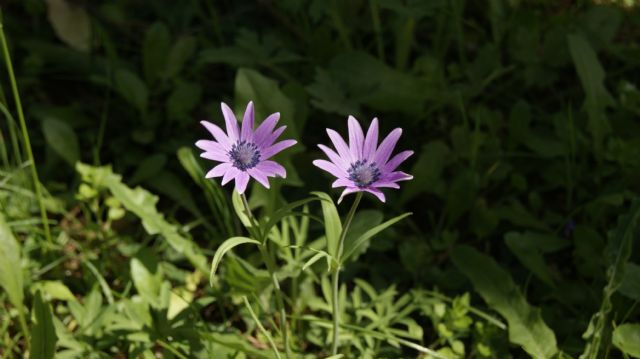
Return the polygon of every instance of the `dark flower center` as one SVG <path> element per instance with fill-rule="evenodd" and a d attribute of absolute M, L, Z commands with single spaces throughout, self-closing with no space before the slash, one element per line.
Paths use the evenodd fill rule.
<path fill-rule="evenodd" d="M 349 176 L 348 178 L 352 181 L 359 187 L 366 187 L 375 182 L 380 178 L 381 174 L 375 162 L 368 163 L 367 160 L 359 160 L 351 164 L 351 165 L 347 172 Z"/>
<path fill-rule="evenodd" d="M 257 146 L 253 143 L 242 140 L 234 144 L 231 149 L 228 153 L 230 160 L 234 166 L 242 171 L 245 171 L 256 166 L 260 160 L 260 152 Z"/>

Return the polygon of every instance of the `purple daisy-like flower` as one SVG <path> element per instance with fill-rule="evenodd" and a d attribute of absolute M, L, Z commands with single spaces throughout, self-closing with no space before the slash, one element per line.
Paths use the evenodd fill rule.
<path fill-rule="evenodd" d="M 288 139 L 278 142 L 274 142 L 284 131 L 287 126 L 282 126 L 274 130 L 280 116 L 279 113 L 270 114 L 254 131 L 254 109 L 253 102 L 248 102 L 240 128 L 233 112 L 225 103 L 220 103 L 226 126 L 226 133 L 218 126 L 207 121 L 201 121 L 202 125 L 211 133 L 215 140 L 200 140 L 196 142 L 196 146 L 203 150 L 201 157 L 221 163 L 216 166 L 205 175 L 206 178 L 222 177 L 222 186 L 234 179 L 236 191 L 240 194 L 244 194 L 251 176 L 266 188 L 270 187 L 268 177 L 286 177 L 286 171 L 284 167 L 276 162 L 268 159 L 283 150 L 296 144 L 295 140 Z"/>
<path fill-rule="evenodd" d="M 349 144 L 335 131 L 331 129 L 326 130 L 337 152 L 321 144 L 317 145 L 327 155 L 330 161 L 324 160 L 314 160 L 313 164 L 338 178 L 333 182 L 332 187 L 346 187 L 338 201 L 339 204 L 345 195 L 352 193 L 364 191 L 375 195 L 380 201 L 385 202 L 385 197 L 380 188 L 400 188 L 396 182 L 413 179 L 412 175 L 399 171 L 395 171 L 400 164 L 413 154 L 413 151 L 403 151 L 390 158 L 403 129 L 396 128 L 378 145 L 378 136 L 379 128 L 377 118 L 374 118 L 365 136 L 359 123 L 353 116 L 349 116 L 348 122 L 349 136 Z"/>

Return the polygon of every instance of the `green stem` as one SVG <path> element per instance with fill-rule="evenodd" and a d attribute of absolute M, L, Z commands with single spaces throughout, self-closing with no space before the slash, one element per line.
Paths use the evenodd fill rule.
<path fill-rule="evenodd" d="M 242 296 L 245 305 L 249 311 L 256 324 L 258 328 L 261 332 L 267 339 L 273 350 L 277 358 L 278 359 L 282 359 L 276 345 L 273 340 L 271 336 L 261 323 L 252 308 L 246 296 Z"/>
<path fill-rule="evenodd" d="M 274 287 L 274 291 L 276 299 L 276 304 L 279 311 L 280 323 L 280 329 L 284 343 L 286 358 L 291 358 L 291 353 L 289 343 L 287 321 L 283 297 L 282 293 L 276 273 L 276 266 L 268 251 L 267 239 L 263 238 L 258 238 L 256 239 L 262 243 L 259 247 L 260 252 L 272 280 Z M 245 211 L 252 225 L 252 227 L 256 229 L 256 233 L 260 233 L 256 220 L 250 208 L 245 194 L 241 194 L 241 197 Z"/>
<path fill-rule="evenodd" d="M 20 307 L 18 310 L 18 315 L 20 327 L 22 332 L 25 339 L 25 342 L 28 348 L 30 344 L 30 340 L 31 336 L 30 335 L 28 326 L 26 321 L 24 307 Z"/>
<path fill-rule="evenodd" d="M 362 197 L 362 192 L 358 192 L 349 212 L 348 213 L 343 227 L 341 233 L 339 241 L 337 257 L 337 268 L 334 268 L 332 282 L 332 297 L 333 331 L 332 355 L 337 355 L 339 343 L 340 314 L 339 309 L 339 273 L 341 269 L 344 244 L 345 238 Z"/>
<path fill-rule="evenodd" d="M 0 41 L 13 95 L 19 120 L 24 142 L 24 144 L 31 167 L 31 174 L 39 204 L 46 239 L 49 243 L 53 243 L 51 236 L 49 225 L 40 184 L 28 133 L 25 119 L 12 64 L 8 47 L 4 33 L 3 24 L 0 12 Z"/>

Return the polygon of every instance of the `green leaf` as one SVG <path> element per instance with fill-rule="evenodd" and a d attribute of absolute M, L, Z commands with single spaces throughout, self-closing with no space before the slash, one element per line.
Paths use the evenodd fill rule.
<path fill-rule="evenodd" d="M 0 285 L 6 292 L 12 305 L 22 311 L 24 295 L 23 290 L 23 274 L 21 264 L 21 255 L 20 246 L 6 222 L 3 214 L 0 211 Z"/>
<path fill-rule="evenodd" d="M 247 354 L 250 358 L 265 359 L 275 359 L 274 354 L 270 351 L 258 349 L 240 334 L 208 332 L 199 332 L 200 336 L 204 340 L 215 343 L 229 350 L 227 355 L 221 354 L 225 351 L 217 349 L 211 354 L 215 354 L 215 357 L 238 357 L 237 353 L 239 352 Z"/>
<path fill-rule="evenodd" d="M 506 319 L 508 323 L 509 338 L 512 343 L 520 345 L 528 354 L 535 358 L 552 358 L 558 351 L 555 334 L 545 323 L 542 319 L 540 309 L 530 306 L 509 274 L 490 257 L 477 251 L 471 247 L 464 245 L 454 249 L 452 256 L 454 264 L 463 274 L 469 278 L 475 289 L 489 305 Z"/>
<path fill-rule="evenodd" d="M 171 224 L 165 220 L 164 216 L 157 211 L 156 206 L 158 197 L 140 187 L 132 189 L 122 183 L 120 176 L 113 173 L 109 166 L 99 167 L 93 167 L 82 163 L 78 163 L 75 168 L 82 176 L 83 180 L 90 183 L 96 188 L 107 187 L 112 193 L 122 204 L 126 209 L 132 212 L 142 220 L 143 227 L 149 235 L 161 234 L 172 248 L 183 255 L 199 270 L 206 274 L 208 269 L 206 263 L 206 258 L 202 253 L 201 249 L 192 241 L 180 235 L 176 226 Z"/>
<path fill-rule="evenodd" d="M 90 50 L 91 40 L 91 25 L 90 18 L 85 9 L 76 3 L 65 0 L 46 0 L 48 8 L 48 18 L 56 34 L 64 43 L 77 50 L 87 52 Z"/>
<path fill-rule="evenodd" d="M 135 107 L 142 113 L 146 113 L 148 102 L 148 90 L 146 86 L 138 76 L 130 71 L 123 69 L 118 69 L 115 73 L 114 77 L 115 79 L 115 86 L 117 91 L 122 97 L 126 101 Z"/>
<path fill-rule="evenodd" d="M 159 77 L 166 65 L 166 61 L 169 51 L 171 40 L 169 30 L 165 24 L 161 22 L 156 22 L 146 30 L 144 39 L 142 52 L 144 73 L 147 80 L 151 80 Z"/>
<path fill-rule="evenodd" d="M 598 358 L 601 351 L 601 344 L 609 321 L 608 316 L 613 308 L 611 297 L 619 288 L 623 282 L 626 264 L 632 252 L 632 244 L 640 235 L 637 230 L 640 222 L 640 199 L 635 200 L 627 214 L 620 216 L 617 227 L 610 237 L 606 251 L 606 256 L 608 267 L 607 272 L 607 283 L 603 289 L 603 297 L 599 311 L 594 313 L 583 336 L 587 343 L 583 352 L 580 357 L 582 359 L 594 359 Z"/>
<path fill-rule="evenodd" d="M 42 281 L 34 284 L 31 290 L 39 291 L 44 294 L 45 298 L 48 300 L 54 299 L 57 300 L 74 301 L 77 299 L 70 290 L 65 284 L 60 281 Z"/>
<path fill-rule="evenodd" d="M 327 241 L 327 251 L 333 258 L 337 258 L 339 242 L 342 229 L 342 224 L 336 207 L 332 199 L 328 194 L 321 192 L 313 192 L 311 193 L 321 199 L 321 203 L 324 221 L 325 233 L 325 237 Z"/>
<path fill-rule="evenodd" d="M 397 222 L 413 214 L 411 213 L 407 213 L 397 216 L 378 225 L 368 230 L 353 241 L 345 243 L 344 255 L 341 259 L 344 263 L 350 256 L 354 254 L 357 249 L 367 241 L 374 236 Z"/>
<path fill-rule="evenodd" d="M 47 118 L 42 122 L 42 127 L 45 139 L 51 148 L 63 159 L 73 167 L 80 158 L 80 151 L 77 136 L 71 127 L 65 122 L 52 118 Z"/>
<path fill-rule="evenodd" d="M 196 159 L 191 148 L 183 147 L 177 151 L 178 158 L 184 169 L 188 172 L 191 177 L 202 189 L 206 200 L 212 213 L 219 230 L 227 236 L 231 236 L 234 230 L 230 211 L 228 210 L 229 206 L 228 200 L 220 185 L 214 180 L 206 179 L 204 171 Z"/>
<path fill-rule="evenodd" d="M 621 284 L 619 289 L 620 293 L 621 293 L 630 298 L 635 300 L 640 301 L 640 265 L 631 262 L 627 262 L 624 269 L 624 276 Z"/>
<path fill-rule="evenodd" d="M 320 199 L 316 197 L 310 197 L 290 203 L 282 207 L 275 211 L 267 223 L 262 226 L 262 233 L 266 236 L 276 224 L 286 216 L 294 214 L 293 209 L 304 205 L 310 202 L 316 200 Z"/>
<path fill-rule="evenodd" d="M 171 119 L 175 121 L 186 117 L 200 101 L 202 93 L 202 87 L 196 83 L 183 81 L 179 81 L 172 92 L 167 101 L 167 111 Z"/>
<path fill-rule="evenodd" d="M 145 181 L 152 178 L 156 177 L 165 166 L 167 162 L 167 155 L 159 153 L 148 156 L 138 164 L 134 173 L 129 177 L 128 183 L 133 184 L 137 184 Z"/>
<path fill-rule="evenodd" d="M 586 94 L 586 100 L 585 104 L 588 117 L 588 127 L 593 139 L 595 156 L 599 156 L 602 154 L 605 136 L 612 130 L 606 116 L 605 111 L 606 107 L 614 104 L 613 99 L 604 85 L 605 73 L 599 61 L 595 52 L 588 42 L 579 35 L 576 34 L 568 36 L 569 49 L 575 66 L 583 88 Z"/>
<path fill-rule="evenodd" d="M 166 78 L 172 78 L 179 74 L 186 63 L 193 55 L 197 46 L 196 38 L 192 36 L 181 36 L 172 47 L 168 56 L 164 76 Z"/>
<path fill-rule="evenodd" d="M 137 291 L 144 300 L 155 308 L 162 308 L 161 291 L 163 283 L 163 276 L 157 261 L 158 260 L 148 253 L 144 252 L 131 259 L 130 266 L 132 280 Z"/>
<path fill-rule="evenodd" d="M 210 280 L 211 285 L 215 277 L 216 271 L 224 255 L 230 250 L 238 245 L 252 243 L 250 244 L 262 245 L 259 241 L 246 237 L 231 237 L 222 243 L 216 251 L 211 265 Z"/>
<path fill-rule="evenodd" d="M 530 232 L 519 233 L 517 232 L 510 232 L 505 235 L 505 242 L 509 248 L 525 267 L 526 267 L 541 280 L 550 286 L 555 286 L 554 279 L 552 274 L 544 259 L 543 254 L 556 251 L 566 247 L 569 243 L 556 236 Z"/>
<path fill-rule="evenodd" d="M 615 346 L 619 349 L 626 354 L 636 358 L 640 358 L 640 324 L 624 324 L 617 327 L 613 332 L 612 337 L 612 341 Z"/>
<path fill-rule="evenodd" d="M 32 336 L 30 345 L 31 351 L 31 358 L 46 359 L 51 359 L 54 357 L 57 338 L 53 321 L 51 308 L 49 304 L 44 302 L 39 291 L 35 295 L 34 299 L 33 316 L 34 322 L 31 333 Z"/>
<path fill-rule="evenodd" d="M 298 127 L 304 122 L 303 118 L 298 120 L 294 102 L 281 90 L 276 81 L 265 76 L 254 70 L 242 68 L 238 70 L 235 80 L 235 101 L 237 108 L 244 108 L 249 101 L 254 101 L 255 105 L 256 124 L 269 115 L 276 112 L 281 112 L 281 117 L 278 123 L 287 125 L 286 133 L 288 138 L 300 139 L 300 130 Z"/>

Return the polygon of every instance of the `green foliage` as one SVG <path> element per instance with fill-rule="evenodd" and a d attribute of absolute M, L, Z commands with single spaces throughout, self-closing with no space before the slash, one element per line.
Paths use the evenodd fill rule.
<path fill-rule="evenodd" d="M 9 300 L 17 309 L 22 311 L 24 294 L 23 293 L 23 276 L 21 264 L 21 257 L 20 246 L 6 222 L 4 216 L 0 212 L 0 285 L 8 295 Z"/>
<path fill-rule="evenodd" d="M 608 266 L 607 273 L 607 282 L 603 289 L 603 296 L 600 310 L 593 315 L 583 336 L 587 343 L 585 349 L 580 358 L 597 358 L 600 352 L 607 327 L 607 319 L 609 314 L 613 308 L 612 295 L 616 292 L 623 282 L 625 268 L 632 252 L 633 244 L 639 237 L 638 230 L 640 219 L 640 200 L 636 200 L 632 205 L 628 213 L 620 217 L 617 228 L 613 231 L 606 252 L 606 261 Z"/>
<path fill-rule="evenodd" d="M 636 358 L 640 357 L 640 324 L 623 324 L 613 330 L 612 339 L 613 344 L 623 352 L 628 355 Z"/>
<path fill-rule="evenodd" d="M 31 356 L 35 358 L 52 359 L 54 357 L 57 339 L 52 317 L 52 311 L 50 305 L 44 302 L 40 292 L 36 292 L 33 310 L 34 323 L 32 331 L 32 335 L 30 344 L 31 352 Z"/>
<path fill-rule="evenodd" d="M 542 318 L 540 309 L 530 306 L 508 273 L 489 257 L 467 246 L 460 246 L 453 252 L 453 260 L 455 264 L 471 281 L 476 289 L 490 307 L 502 315 L 508 321 L 509 337 L 511 342 L 519 345 L 534 358 L 551 358 L 557 353 L 556 338 L 553 331 L 549 328 Z"/>
<path fill-rule="evenodd" d="M 283 357 L 286 333 L 295 358 L 331 357 L 331 269 L 340 268 L 341 354 L 343 358 L 473 357 L 482 358 L 639 356 L 633 351 L 640 314 L 640 259 L 637 247 L 637 199 L 640 192 L 640 84 L 638 80 L 638 6 L 629 1 L 539 2 L 513 1 L 247 1 L 128 2 L 52 0 L 25 0 L 3 7 L 2 28 L 8 40 L 0 78 L 0 347 L 2 358 L 23 358 L 35 338 L 59 338 L 41 349 L 59 358 L 274 358 L 271 339 Z M 366 122 L 378 116 L 383 134 L 398 126 L 405 130 L 397 147 L 416 152 L 400 169 L 415 176 L 398 190 L 386 189 L 384 206 L 366 194 L 346 236 L 342 263 L 338 263 L 338 244 L 351 198 L 338 205 L 330 180 L 310 163 L 323 155 L 314 144 L 327 142 L 325 127 L 345 131 L 347 114 Z M 269 191 L 254 183 L 246 193 L 257 223 L 251 223 L 241 198 L 215 180 L 203 178 L 213 163 L 199 158 L 193 142 L 210 136 L 197 122 L 205 120 L 224 126 L 218 105 L 224 100 L 238 115 L 252 99 L 258 125 L 269 113 L 280 112 L 286 135 L 300 144 L 275 158 L 287 168 L 287 179 L 273 179 Z M 280 287 L 289 331 L 283 334 L 276 292 Z M 259 245 L 226 247 L 233 238 Z M 254 313 L 242 305 L 245 295 Z M 30 166 L 30 146 L 37 166 Z M 52 235 L 42 230 L 50 220 Z M 206 277 L 213 269 L 212 287 Z"/>
<path fill-rule="evenodd" d="M 250 238 L 244 237 L 231 237 L 223 242 L 217 250 L 213 258 L 211 266 L 210 276 L 210 280 L 212 284 L 215 277 L 216 271 L 224 255 L 230 250 L 239 245 L 252 243 L 250 244 L 263 245 L 258 241 Z"/>

